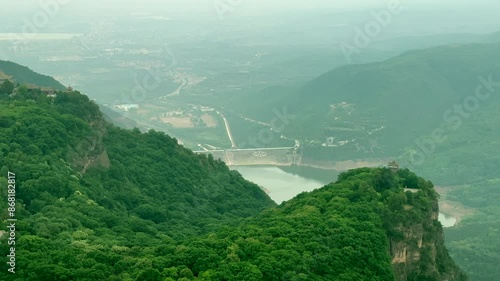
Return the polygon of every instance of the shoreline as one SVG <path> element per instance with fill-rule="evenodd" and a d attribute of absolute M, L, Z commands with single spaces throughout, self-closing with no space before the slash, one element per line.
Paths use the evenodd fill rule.
<path fill-rule="evenodd" d="M 339 161 L 332 163 L 327 163 L 315 162 L 303 163 L 292 165 L 280 165 L 279 163 L 275 163 L 252 165 L 231 165 L 225 164 L 229 167 L 247 166 L 248 167 L 252 166 L 259 167 L 273 166 L 276 167 L 295 167 L 293 166 L 302 167 L 306 167 L 325 170 L 332 170 L 340 172 L 346 171 L 352 169 L 367 167 L 371 168 L 382 167 L 386 166 L 393 158 L 388 158 L 383 160 L 377 159 L 378 160 L 370 159 L 348 160 L 343 161 Z"/>

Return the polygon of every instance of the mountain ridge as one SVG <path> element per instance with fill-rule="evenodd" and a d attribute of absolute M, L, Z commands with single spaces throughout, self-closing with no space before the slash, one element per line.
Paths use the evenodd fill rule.
<path fill-rule="evenodd" d="M 6 74 L 13 77 L 15 83 L 26 84 L 31 84 L 36 85 L 40 87 L 48 87 L 53 88 L 61 91 L 66 89 L 66 87 L 52 77 L 45 75 L 40 74 L 35 72 L 26 66 L 22 66 L 13 62 L 9 61 L 0 60 L 0 70 Z"/>
<path fill-rule="evenodd" d="M 442 230 L 437 218 L 437 198 L 432 184 L 406 170 L 394 172 L 386 168 L 353 170 L 340 175 L 336 182 L 311 193 L 303 193 L 278 206 L 256 185 L 247 181 L 236 171 L 232 171 L 221 161 L 202 155 L 197 155 L 178 144 L 177 140 L 153 129 L 143 134 L 138 129 L 124 130 L 107 123 L 95 102 L 76 91 L 59 91 L 50 97 L 37 88 L 30 92 L 21 85 L 15 95 L 0 91 L 0 185 L 7 186 L 8 180 L 5 176 L 10 172 L 16 174 L 16 278 L 39 281 L 68 280 L 218 280 L 331 280 L 335 278 L 342 280 L 439 280 L 444 279 L 461 281 L 467 279 L 449 257 L 442 243 Z M 1 194 L 0 209 L 7 210 L 7 195 Z M 3 235 L 0 251 L 11 252 Z M 419 189 L 416 194 L 405 192 L 403 186 Z M 400 253 L 412 253 L 404 263 Z M 5 279 L 8 272 L 2 270 L 0 276 Z M 407 229 L 416 235 L 405 236 Z"/>

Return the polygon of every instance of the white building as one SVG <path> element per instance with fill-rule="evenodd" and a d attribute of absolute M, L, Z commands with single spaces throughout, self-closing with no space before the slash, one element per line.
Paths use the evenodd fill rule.
<path fill-rule="evenodd" d="M 139 105 L 137 104 L 119 104 L 121 105 L 116 105 L 116 108 L 129 112 L 128 111 L 133 108 L 138 109 L 139 109 Z"/>

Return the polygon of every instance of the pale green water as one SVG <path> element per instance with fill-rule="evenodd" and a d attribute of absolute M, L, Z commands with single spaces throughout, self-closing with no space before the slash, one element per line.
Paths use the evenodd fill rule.
<path fill-rule="evenodd" d="M 240 172 L 246 179 L 255 183 L 265 188 L 270 191 L 269 196 L 278 204 L 291 199 L 302 192 L 309 191 L 322 187 L 332 181 L 335 181 L 339 173 L 338 172 L 311 168 L 303 167 L 286 167 L 282 169 L 274 166 L 233 166 L 231 168 Z"/>
<path fill-rule="evenodd" d="M 446 214 L 440 213 L 438 218 L 441 223 L 443 226 L 444 227 L 451 227 L 455 225 L 456 221 L 457 221 L 455 217 L 451 216 Z"/>
<path fill-rule="evenodd" d="M 236 170 L 242 174 L 246 179 L 255 183 L 267 189 L 271 193 L 267 194 L 277 203 L 280 204 L 284 201 L 290 200 L 301 192 L 307 192 L 322 187 L 327 184 L 336 180 L 338 176 L 339 172 L 306 167 L 284 167 L 280 168 L 275 166 L 232 166 L 231 169 Z M 447 214 L 439 214 L 439 220 L 444 227 L 453 227 L 457 219 Z"/>

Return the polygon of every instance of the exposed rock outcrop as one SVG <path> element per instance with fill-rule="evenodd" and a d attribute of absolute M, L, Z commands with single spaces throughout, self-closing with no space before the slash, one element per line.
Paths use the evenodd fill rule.
<path fill-rule="evenodd" d="M 458 281 L 463 281 L 468 280 L 467 276 L 458 268 L 449 255 L 444 245 L 444 236 L 442 226 L 438 220 L 439 210 L 438 210 L 437 195 L 436 200 L 428 203 L 428 211 L 423 213 L 422 218 L 409 221 L 401 221 L 389 237 L 390 251 L 395 278 L 398 281 L 415 280 Z M 405 195 L 410 197 L 419 195 L 406 190 Z M 405 208 L 404 212 L 412 212 L 414 208 Z M 405 213 L 404 217 L 409 218 Z M 417 205 L 420 203 L 413 203 Z"/>
<path fill-rule="evenodd" d="M 73 168 L 81 174 L 84 174 L 90 167 L 103 167 L 108 168 L 110 165 L 110 161 L 107 152 L 103 143 L 103 139 L 106 133 L 105 121 L 101 119 L 90 123 L 92 131 L 88 138 L 84 139 L 75 147 L 69 147 L 68 152 L 67 160 Z"/>

